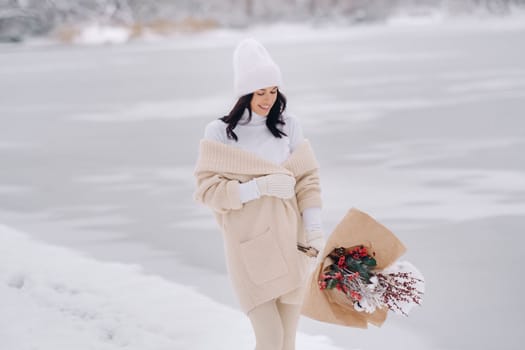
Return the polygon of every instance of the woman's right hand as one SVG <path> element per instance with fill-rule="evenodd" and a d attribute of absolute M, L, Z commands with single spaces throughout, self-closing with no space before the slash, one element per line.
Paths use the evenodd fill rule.
<path fill-rule="evenodd" d="M 295 186 L 296 182 L 295 177 L 284 174 L 271 174 L 256 178 L 255 181 L 260 195 L 274 196 L 279 198 L 286 199 L 292 198 L 295 194 Z"/>

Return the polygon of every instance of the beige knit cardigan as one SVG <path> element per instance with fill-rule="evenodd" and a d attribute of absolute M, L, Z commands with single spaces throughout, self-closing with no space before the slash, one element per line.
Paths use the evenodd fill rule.
<path fill-rule="evenodd" d="M 297 250 L 297 242 L 305 243 L 305 234 L 301 216 L 304 209 L 311 207 L 321 207 L 320 183 L 318 172 L 318 164 L 308 139 L 302 142 L 282 165 L 276 164 L 247 151 L 215 141 L 201 139 L 198 158 L 194 173 L 197 183 L 194 199 L 210 207 L 223 234 L 227 269 L 242 310 L 247 313 L 256 306 L 279 296 L 294 294 L 294 291 L 305 286 L 308 272 L 308 257 Z M 243 204 L 240 200 L 239 185 L 256 177 L 270 174 L 287 174 L 295 177 L 296 181 L 295 191 L 297 195 L 289 200 L 270 196 L 263 196 L 258 199 Z"/>

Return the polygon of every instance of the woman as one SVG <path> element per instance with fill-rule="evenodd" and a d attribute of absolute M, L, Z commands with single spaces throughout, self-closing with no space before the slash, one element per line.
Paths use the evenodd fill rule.
<path fill-rule="evenodd" d="M 262 45 L 254 39 L 247 39 L 239 43 L 234 53 L 234 87 L 238 100 L 228 115 L 206 125 L 204 138 L 200 143 L 199 155 L 195 171 L 197 182 L 195 199 L 211 208 L 223 233 L 228 272 L 242 309 L 250 319 L 256 336 L 257 350 L 267 350 L 294 349 L 296 330 L 309 271 L 314 258 L 324 245 L 320 215 L 321 207 L 320 184 L 318 172 L 319 167 L 309 143 L 304 137 L 297 119 L 284 113 L 286 106 L 286 98 L 279 90 L 282 85 L 281 71 Z M 298 245 L 306 248 L 306 254 L 298 249 Z"/>

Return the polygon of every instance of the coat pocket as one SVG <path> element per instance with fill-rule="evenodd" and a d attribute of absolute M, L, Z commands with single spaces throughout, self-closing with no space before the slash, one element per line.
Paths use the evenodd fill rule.
<path fill-rule="evenodd" d="M 280 248 L 270 228 L 267 228 L 264 232 L 251 239 L 240 244 L 241 256 L 249 277 L 254 283 L 258 285 L 278 278 L 288 273 L 288 268 Z"/>

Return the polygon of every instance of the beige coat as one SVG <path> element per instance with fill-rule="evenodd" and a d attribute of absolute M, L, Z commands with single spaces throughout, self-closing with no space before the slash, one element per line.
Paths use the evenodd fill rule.
<path fill-rule="evenodd" d="M 194 198 L 212 209 L 223 235 L 226 259 L 228 272 L 242 309 L 246 313 L 256 306 L 276 297 L 293 294 L 297 289 L 305 286 L 308 272 L 308 257 L 297 250 L 297 242 L 305 243 L 305 234 L 301 214 L 304 209 L 310 207 L 321 207 L 320 185 L 318 173 L 318 164 L 308 140 L 303 141 L 283 164 L 279 165 L 266 160 L 250 152 L 214 141 L 205 139 L 200 142 L 199 154 L 194 174 L 197 180 L 197 187 Z M 283 199 L 267 196 L 242 204 L 240 201 L 239 184 L 260 176 L 279 173 L 294 176 L 296 180 L 296 196 L 290 199 Z"/>

